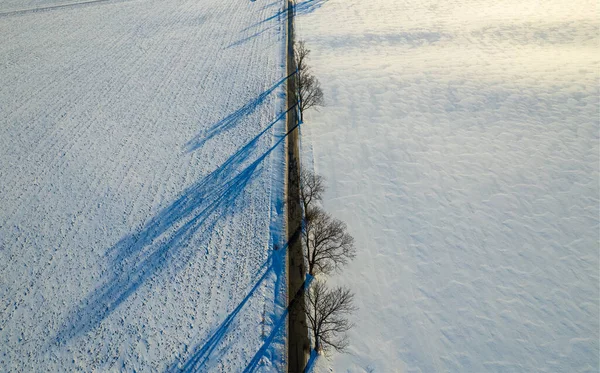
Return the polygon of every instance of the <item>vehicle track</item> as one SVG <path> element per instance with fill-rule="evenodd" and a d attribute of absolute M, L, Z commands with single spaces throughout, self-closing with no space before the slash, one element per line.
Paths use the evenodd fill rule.
<path fill-rule="evenodd" d="M 59 4 L 50 6 L 33 8 L 26 9 L 22 9 L 6 12 L 0 13 L 0 17 L 13 16 L 31 13 L 63 9 L 63 8 L 78 7 L 112 1 L 114 0 L 91 0 L 87 1 L 71 3 Z M 127 0 L 120 0 L 125 1 Z"/>

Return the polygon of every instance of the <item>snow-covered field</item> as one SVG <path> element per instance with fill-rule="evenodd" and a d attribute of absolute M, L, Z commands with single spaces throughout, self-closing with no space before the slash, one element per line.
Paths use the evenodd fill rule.
<path fill-rule="evenodd" d="M 352 331 L 350 353 L 318 362 L 323 372 L 329 364 L 338 372 L 599 372 L 599 171 L 598 12 L 596 0 L 376 0 L 315 0 L 298 9 L 297 32 L 312 50 L 312 67 L 324 86 L 327 107 L 307 114 L 303 132 L 303 150 L 316 171 L 329 179 L 325 208 L 346 222 L 357 240 L 359 256 L 336 280 L 354 288 L 360 309 L 355 316 L 356 328 Z"/>
<path fill-rule="evenodd" d="M 274 371 L 282 362 L 284 332 L 280 319 L 285 288 L 283 249 L 273 255 L 272 247 L 281 243 L 284 151 L 281 140 L 284 122 L 275 120 L 284 109 L 284 21 L 279 15 L 282 1 L 184 0 L 26 1 L 0 0 L 0 264 L 0 371 L 160 371 L 193 370 L 231 372 L 262 366 Z"/>

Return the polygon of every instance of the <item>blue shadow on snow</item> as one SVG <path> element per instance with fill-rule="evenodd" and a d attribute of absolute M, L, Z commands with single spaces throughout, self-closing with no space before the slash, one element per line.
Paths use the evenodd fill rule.
<path fill-rule="evenodd" d="M 253 286 L 246 296 L 213 332 L 206 342 L 195 347 L 194 350 L 186 360 L 182 362 L 174 362 L 165 372 L 192 372 L 201 371 L 209 360 L 214 351 L 221 343 L 223 339 L 230 330 L 238 315 L 245 305 L 254 295 L 256 291 L 268 276 L 273 272 L 279 280 L 284 277 L 286 273 L 286 268 L 285 255 L 290 243 L 300 238 L 301 229 L 298 229 L 287 243 L 281 248 L 272 251 L 267 262 L 259 269 L 259 273 L 267 266 L 265 271 Z M 286 309 L 274 325 L 270 334 L 261 348 L 254 357 L 251 363 L 255 361 L 259 362 L 261 357 L 263 356 L 284 323 L 289 309 Z M 249 371 L 247 366 L 245 371 Z"/>
<path fill-rule="evenodd" d="M 330 0 L 304 0 L 306 1 L 301 1 L 296 3 L 294 7 L 294 11 L 296 15 L 304 15 L 309 14 L 315 11 L 325 4 L 325 3 L 329 1 Z"/>
<path fill-rule="evenodd" d="M 258 367 L 260 363 L 265 356 L 275 337 L 279 334 L 281 329 L 285 324 L 285 322 L 290 310 L 300 298 L 300 296 L 310 285 L 314 277 L 307 275 L 303 283 L 296 293 L 294 297 L 277 322 L 274 324 L 270 335 L 266 338 L 261 347 L 256 353 L 244 370 L 243 373 L 253 373 Z"/>
<path fill-rule="evenodd" d="M 196 150 L 203 146 L 207 141 L 219 134 L 232 128 L 243 118 L 253 113 L 265 100 L 273 92 L 295 73 L 281 79 L 265 91 L 235 111 L 211 126 L 206 130 L 196 136 L 186 144 L 187 151 L 191 152 Z"/>
<path fill-rule="evenodd" d="M 271 16 L 270 16 L 265 19 L 247 27 L 241 30 L 242 33 L 252 28 L 260 26 L 273 20 L 277 20 L 279 23 L 274 24 L 232 43 L 225 48 L 226 49 L 238 46 L 262 34 L 271 29 L 276 27 L 283 22 L 287 21 L 288 13 L 287 7 L 279 10 Z M 311 13 L 318 9 L 329 0 L 305 0 L 294 4 L 293 9 L 295 15 L 299 16 Z"/>
<path fill-rule="evenodd" d="M 329 0 L 307 0 L 298 2 L 293 5 L 293 9 L 296 15 L 304 15 L 309 14 L 317 10 Z M 274 14 L 261 21 L 258 22 L 243 29 L 242 32 L 261 25 L 265 23 L 269 22 L 273 20 L 280 20 L 282 16 L 284 21 L 287 20 L 288 9 L 286 6 L 284 9 L 280 9 Z"/>
<path fill-rule="evenodd" d="M 269 264 L 265 271 L 253 286 L 246 296 L 215 330 L 205 342 L 195 347 L 193 352 L 182 362 L 175 362 L 165 371 L 168 373 L 180 372 L 185 373 L 198 372 L 203 371 L 214 352 L 219 346 L 230 331 L 232 326 L 235 322 L 238 315 L 245 305 L 254 295 L 257 290 L 269 274 L 273 273 L 279 278 L 285 276 L 286 272 L 285 260 L 286 258 L 285 254 L 290 243 L 300 238 L 300 228 L 294 234 L 288 243 L 281 249 L 272 251 L 267 263 L 263 264 L 263 268 Z M 302 293 L 309 285 L 312 280 L 312 276 L 308 276 L 296 294 L 292 301 L 273 325 L 269 336 L 264 340 L 263 344 L 246 367 L 243 372 L 246 373 L 254 372 L 265 355 L 274 340 L 281 332 L 290 309 L 298 299 L 298 295 Z"/>
<path fill-rule="evenodd" d="M 310 355 L 309 360 L 304 370 L 304 373 L 310 373 L 313 369 L 315 363 L 318 357 L 318 354 L 316 350 L 312 349 Z"/>
<path fill-rule="evenodd" d="M 269 259 L 270 264 L 260 278 L 256 282 L 246 296 L 236 307 L 214 331 L 206 342 L 195 348 L 193 353 L 182 363 L 174 362 L 165 372 L 193 372 L 202 371 L 215 349 L 221 344 L 221 342 L 230 330 L 240 312 L 249 300 L 252 299 L 256 291 L 272 271 L 278 276 L 285 272 L 285 267 L 281 258 L 286 256 L 282 255 L 275 250 Z"/>
<path fill-rule="evenodd" d="M 177 260 L 175 264 L 183 263 L 194 254 L 194 250 L 187 247 L 195 235 L 205 232 L 202 239 L 208 239 L 212 230 L 220 219 L 230 211 L 235 201 L 249 184 L 260 172 L 259 166 L 266 157 L 284 141 L 289 132 L 279 138 L 274 145 L 245 167 L 255 152 L 258 140 L 295 106 L 280 115 L 258 134 L 213 172 L 184 191 L 180 197 L 146 223 L 140 231 L 126 236 L 108 250 L 106 255 L 108 262 L 109 273 L 103 277 L 97 287 L 69 313 L 64 324 L 55 336 L 53 342 L 59 345 L 73 338 L 84 334 L 95 328 L 150 278 Z"/>

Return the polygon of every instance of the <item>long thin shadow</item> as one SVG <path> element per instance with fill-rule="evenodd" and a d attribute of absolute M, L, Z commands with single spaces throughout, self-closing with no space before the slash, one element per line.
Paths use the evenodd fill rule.
<path fill-rule="evenodd" d="M 281 114 L 254 138 L 240 149 L 218 168 L 206 177 L 184 191 L 178 199 L 162 210 L 143 227 L 140 232 L 129 234 L 108 250 L 106 254 L 110 274 L 76 307 L 71 311 L 64 324 L 54 338 L 53 343 L 61 344 L 72 338 L 86 333 L 96 327 L 152 276 L 164 269 L 176 259 L 181 264 L 194 254 L 193 249 L 188 249 L 188 243 L 194 237 L 200 236 L 203 240 L 208 239 L 210 233 L 220 219 L 230 211 L 235 201 L 254 178 L 260 174 L 259 165 L 275 148 L 281 144 L 287 135 L 282 136 L 274 145 L 248 165 L 243 166 L 256 151 L 258 140 L 276 123 L 284 117 L 287 112 Z M 197 235 L 204 232 L 208 234 Z"/>
<path fill-rule="evenodd" d="M 281 326 L 283 326 L 291 308 L 299 301 L 300 297 L 305 290 L 310 286 L 310 283 L 314 277 L 308 276 L 290 303 L 276 323 L 274 324 L 271 332 L 261 347 L 254 356 L 253 358 L 243 371 L 243 373 L 251 373 L 255 371 L 262 358 L 266 355 L 268 349 L 271 345 L 276 336 L 280 333 Z"/>
<path fill-rule="evenodd" d="M 271 345 L 276 336 L 280 334 L 282 326 L 286 325 L 285 322 L 289 312 L 289 307 L 285 309 L 283 314 L 273 326 L 273 328 L 271 332 L 261 347 L 250 362 L 246 367 L 242 373 L 250 373 L 255 371 L 259 364 L 261 360 L 266 354 L 268 349 Z"/>
<path fill-rule="evenodd" d="M 313 349 L 310 354 L 309 360 L 304 370 L 304 373 L 310 373 L 313 369 L 317 359 L 319 355 L 318 355 L 317 351 Z"/>
<path fill-rule="evenodd" d="M 243 44 L 248 41 L 256 37 L 261 35 L 272 28 L 277 27 L 275 26 L 271 26 L 259 31 L 258 31 L 251 35 L 238 40 L 228 45 L 225 49 L 228 49 Z"/>
<path fill-rule="evenodd" d="M 224 49 L 228 49 L 242 44 L 260 35 L 269 30 L 277 27 L 287 22 L 288 13 L 286 8 L 285 10 L 281 9 L 271 16 L 263 20 L 249 26 L 241 30 L 240 32 L 244 32 L 256 27 L 266 24 L 275 19 L 277 22 L 271 25 L 266 27 L 261 30 L 256 32 L 252 35 L 245 37 L 229 45 Z"/>
<path fill-rule="evenodd" d="M 310 285 L 313 279 L 314 278 L 308 274 L 305 280 L 284 312 L 277 322 L 275 323 L 271 332 L 261 347 L 254 356 L 253 358 L 243 371 L 243 373 L 251 373 L 255 371 L 263 357 L 265 356 L 274 339 L 279 333 L 282 326 L 285 325 L 285 321 L 288 315 L 291 308 L 300 300 L 303 293 Z"/>
<path fill-rule="evenodd" d="M 279 21 L 281 16 L 286 17 L 282 20 L 285 21 L 287 20 L 287 15 L 288 11 L 286 7 L 285 9 L 281 9 L 279 10 L 273 15 L 263 20 L 249 26 L 241 30 L 241 32 L 243 32 L 255 27 L 259 26 L 273 20 L 277 20 Z"/>
<path fill-rule="evenodd" d="M 238 121 L 254 112 L 265 100 L 268 96 L 272 93 L 288 79 L 294 74 L 292 74 L 281 79 L 265 91 L 235 111 L 211 126 L 206 130 L 196 136 L 185 145 L 189 153 L 198 149 L 215 136 L 234 127 Z"/>
<path fill-rule="evenodd" d="M 294 11 L 296 15 L 305 15 L 311 13 L 315 11 L 325 4 L 325 3 L 329 1 L 330 0 L 304 0 L 306 1 L 297 2 L 294 7 Z"/>
<path fill-rule="evenodd" d="M 219 345 L 224 336 L 226 335 L 237 316 L 249 299 L 251 299 L 256 291 L 271 272 L 273 267 L 269 266 L 239 305 L 234 309 L 214 332 L 208 340 L 197 350 L 196 350 L 179 370 L 176 366 L 171 368 L 167 371 L 192 372 L 200 371 L 204 366 L 213 352 Z"/>
<path fill-rule="evenodd" d="M 258 273 L 262 272 L 263 268 L 268 267 L 265 271 L 252 287 L 244 299 L 238 305 L 213 332 L 207 341 L 201 345 L 196 347 L 194 351 L 183 363 L 175 362 L 165 370 L 167 372 L 193 372 L 200 371 L 204 367 L 214 351 L 220 344 L 223 339 L 230 330 L 238 315 L 245 305 L 253 296 L 256 291 L 270 273 L 274 273 L 279 278 L 285 276 L 285 254 L 290 244 L 300 238 L 301 229 L 297 229 L 290 240 L 281 248 L 273 251 L 265 264 L 259 269 Z M 268 343 L 265 343 L 259 352 L 263 355 L 268 347 L 276 336 L 277 332 L 287 316 L 288 310 L 287 308 L 274 326 L 272 331 L 267 339 Z"/>
<path fill-rule="evenodd" d="M 305 0 L 294 5 L 293 7 L 295 15 L 303 15 L 311 13 L 320 8 L 320 7 L 329 0 Z M 287 8 L 279 10 L 273 15 L 265 19 L 247 27 L 241 30 L 241 32 L 247 31 L 255 27 L 257 27 L 274 20 L 281 22 L 287 21 L 288 13 Z M 228 45 L 225 49 L 228 49 L 242 44 L 256 37 L 273 28 L 277 27 L 277 24 L 274 24 L 239 40 Z"/>
<path fill-rule="evenodd" d="M 293 5 L 293 9 L 297 15 L 303 15 L 311 13 L 317 10 L 329 0 L 304 0 L 306 1 L 297 2 Z M 253 28 L 269 22 L 273 20 L 281 20 L 280 17 L 284 17 L 282 21 L 287 21 L 288 11 L 287 6 L 283 9 L 279 9 L 274 15 L 268 17 L 263 20 L 253 24 L 241 30 L 243 32 Z"/>
<path fill-rule="evenodd" d="M 285 253 L 288 247 L 291 242 L 288 242 L 280 249 L 273 251 L 266 262 L 259 271 L 259 274 L 264 267 L 268 267 L 252 287 L 245 297 L 225 319 L 212 333 L 208 340 L 201 345 L 197 347 L 194 351 L 182 364 L 177 362 L 173 363 L 165 372 L 191 372 L 202 371 L 212 354 L 230 330 L 240 312 L 246 304 L 254 295 L 256 291 L 265 280 L 269 274 L 274 273 L 279 278 L 285 275 Z M 299 238 L 299 234 L 293 236 L 291 241 Z M 281 319 L 275 326 L 276 329 L 280 327 Z M 283 314 L 287 315 L 287 309 Z M 283 321 L 285 321 L 285 316 L 283 316 Z M 181 368 L 177 367 L 181 364 Z M 272 331 L 273 338 L 275 337 Z"/>

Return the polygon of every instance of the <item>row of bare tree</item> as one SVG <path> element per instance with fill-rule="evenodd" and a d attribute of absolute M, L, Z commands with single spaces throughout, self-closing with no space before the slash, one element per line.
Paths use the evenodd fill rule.
<path fill-rule="evenodd" d="M 355 310 L 353 303 L 353 293 L 347 288 L 341 286 L 330 289 L 325 284 L 322 277 L 340 269 L 355 257 L 354 239 L 347 231 L 346 224 L 325 212 L 317 203 L 322 200 L 322 195 L 325 189 L 323 177 L 303 168 L 300 174 L 300 196 L 305 211 L 304 224 L 302 234 L 305 258 L 309 276 L 320 276 L 309 288 L 305 294 L 305 304 L 304 308 L 310 327 L 316 352 L 326 351 L 332 348 L 338 351 L 342 351 L 348 346 L 347 332 L 353 325 L 348 319 L 348 314 Z"/>
<path fill-rule="evenodd" d="M 326 187 L 323 177 L 303 168 L 300 173 L 300 197 L 304 212 L 302 235 L 304 256 L 309 275 L 315 279 L 305 293 L 305 300 L 303 308 L 308 320 L 316 352 L 331 350 L 343 351 L 348 345 L 347 332 L 353 325 L 348 319 L 348 315 L 355 310 L 353 303 L 354 294 L 347 288 L 343 287 L 328 288 L 325 283 L 323 277 L 339 270 L 353 259 L 356 251 L 353 237 L 349 234 L 345 223 L 331 216 L 319 205 Z M 318 80 L 312 73 L 307 62 L 310 51 L 303 40 L 295 43 L 294 50 L 297 67 L 296 80 L 298 106 L 300 110 L 300 122 L 303 122 L 303 111 L 313 107 L 324 105 L 324 96 Z"/>
<path fill-rule="evenodd" d="M 294 43 L 294 53 L 297 69 L 296 78 L 297 98 L 297 102 L 300 109 L 300 122 L 303 122 L 303 112 L 311 107 L 323 106 L 324 102 L 324 96 L 318 80 L 312 73 L 307 63 L 307 59 L 310 51 L 306 46 L 304 41 L 299 41 Z"/>

